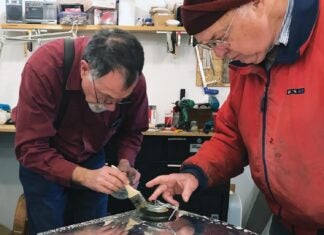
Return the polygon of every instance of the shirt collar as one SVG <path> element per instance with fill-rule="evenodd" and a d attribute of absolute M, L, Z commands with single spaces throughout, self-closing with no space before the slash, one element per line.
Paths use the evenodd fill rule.
<path fill-rule="evenodd" d="M 286 12 L 282 26 L 280 33 L 277 40 L 276 45 L 282 44 L 286 46 L 288 44 L 289 36 L 289 30 L 291 22 L 292 16 L 292 12 L 294 4 L 294 0 L 288 0 L 288 5 L 286 11 Z"/>

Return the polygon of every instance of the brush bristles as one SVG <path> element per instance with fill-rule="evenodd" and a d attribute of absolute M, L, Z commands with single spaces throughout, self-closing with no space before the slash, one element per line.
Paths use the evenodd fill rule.
<path fill-rule="evenodd" d="M 135 189 L 131 186 L 130 185 L 126 185 L 125 188 L 128 194 L 128 197 L 135 207 L 136 209 L 141 208 L 145 206 L 147 202 L 146 200 L 140 192 L 141 191 L 139 191 Z"/>
<path fill-rule="evenodd" d="M 140 192 L 129 185 L 126 185 L 125 188 L 127 190 L 128 194 L 128 198 L 134 197 L 135 196 L 139 194 L 140 194 Z"/>

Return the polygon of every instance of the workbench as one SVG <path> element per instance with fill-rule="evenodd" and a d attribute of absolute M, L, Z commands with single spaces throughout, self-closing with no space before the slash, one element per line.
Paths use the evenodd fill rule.
<path fill-rule="evenodd" d="M 148 136 L 181 136 L 188 137 L 192 136 L 197 137 L 205 137 L 212 136 L 213 134 L 212 132 L 205 134 L 207 133 L 201 132 L 193 132 L 177 131 L 153 130 L 150 130 L 143 132 L 143 135 Z M 15 126 L 13 125 L 2 125 L 4 124 L 0 125 L 0 132 L 15 132 L 16 130 Z"/>
<path fill-rule="evenodd" d="M 146 197 L 150 196 L 153 191 L 145 187 L 145 183 L 150 180 L 159 175 L 179 172 L 181 164 L 185 159 L 197 152 L 203 142 L 209 140 L 214 133 L 194 132 L 187 132 L 150 130 L 144 132 L 142 147 L 136 159 L 135 168 L 141 172 L 141 182 L 138 188 L 143 194 Z M 188 204 L 180 200 L 181 204 L 180 208 L 192 212 L 208 216 L 209 217 L 215 217 L 225 221 L 227 220 L 227 216 L 229 195 L 229 182 L 226 183 L 217 187 L 211 188 L 199 194 L 193 195 Z M 113 214 L 121 213 L 122 212 L 133 209 L 131 204 L 127 201 L 117 200 L 111 197 L 109 210 Z M 0 132 L 5 133 L 13 133 L 16 131 L 14 125 L 0 125 Z M 115 152 L 108 149 L 107 154 L 108 161 L 113 162 L 115 157 L 110 154 Z"/>
<path fill-rule="evenodd" d="M 147 199 L 152 194 L 153 190 L 145 187 L 145 183 L 157 176 L 167 174 L 179 172 L 182 162 L 189 157 L 196 153 L 204 142 L 209 140 L 213 134 L 213 133 L 206 134 L 202 132 L 185 132 L 163 131 L 145 131 L 143 140 L 142 147 L 136 159 L 135 168 L 138 169 L 141 174 L 141 180 L 138 188 Z M 184 203 L 180 197 L 176 197 L 180 204 L 180 209 L 207 216 L 220 219 L 220 220 L 227 221 L 227 217 L 229 201 L 229 194 L 230 182 L 228 181 L 216 187 L 209 188 L 199 193 L 194 193 L 188 203 Z M 133 209 L 133 207 L 128 200 L 118 200 L 111 197 L 109 200 L 109 207 L 108 209 L 111 214 L 116 214 Z M 116 158 L 115 154 L 116 150 L 113 148 L 114 144 L 113 144 L 106 150 L 108 161 L 109 163 L 116 164 Z"/>
<path fill-rule="evenodd" d="M 0 132 L 15 132 L 16 130 L 14 125 L 0 125 Z"/>

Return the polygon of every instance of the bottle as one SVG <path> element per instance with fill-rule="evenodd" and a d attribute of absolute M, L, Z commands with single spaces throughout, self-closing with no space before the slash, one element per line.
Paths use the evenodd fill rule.
<path fill-rule="evenodd" d="M 172 121 L 172 114 L 170 113 L 166 113 L 165 116 L 165 127 L 171 127 Z"/>
<path fill-rule="evenodd" d="M 198 130 L 198 128 L 197 121 L 191 121 L 191 125 L 189 126 L 191 126 L 190 131 L 193 132 L 197 132 Z"/>

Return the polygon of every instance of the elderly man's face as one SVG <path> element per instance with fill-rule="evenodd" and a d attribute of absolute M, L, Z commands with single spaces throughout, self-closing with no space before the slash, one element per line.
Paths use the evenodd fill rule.
<path fill-rule="evenodd" d="M 249 3 L 237 9 L 231 10 L 207 29 L 195 35 L 195 36 L 199 43 L 207 44 L 209 42 L 213 42 L 216 38 L 224 43 L 214 44 L 213 50 L 217 56 L 222 58 L 226 57 L 232 60 L 238 60 L 247 64 L 252 63 L 257 64 L 263 61 L 267 53 L 272 46 L 278 34 L 277 29 L 273 27 L 267 14 L 265 14 L 265 9 L 261 3 L 258 7 L 254 7 L 253 4 Z"/>

